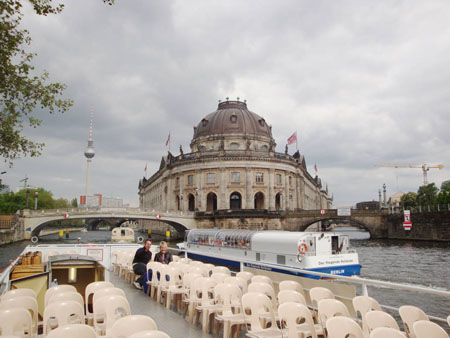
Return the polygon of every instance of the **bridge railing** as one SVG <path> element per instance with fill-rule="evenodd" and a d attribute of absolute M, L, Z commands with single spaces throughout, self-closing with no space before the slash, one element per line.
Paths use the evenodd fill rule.
<path fill-rule="evenodd" d="M 393 206 L 388 209 L 390 214 L 396 214 L 403 213 L 404 210 L 410 210 L 411 213 L 416 213 L 437 212 L 446 212 L 450 211 L 450 203 L 446 203 L 448 204 L 444 204 L 424 205 L 407 207 L 399 206 L 397 207 Z"/>
<path fill-rule="evenodd" d="M 193 216 L 196 212 L 186 211 L 174 211 L 166 212 L 156 211 L 153 209 L 130 208 L 130 207 L 119 208 L 99 207 L 87 207 L 85 208 L 68 208 L 50 209 L 32 210 L 26 209 L 22 210 L 20 214 L 23 216 L 28 217 L 51 216 L 68 214 L 69 215 L 88 215 L 97 214 L 101 215 L 106 214 L 124 214 L 132 216 L 143 215 L 152 215 L 156 216 L 160 214 L 161 218 L 168 217 Z"/>

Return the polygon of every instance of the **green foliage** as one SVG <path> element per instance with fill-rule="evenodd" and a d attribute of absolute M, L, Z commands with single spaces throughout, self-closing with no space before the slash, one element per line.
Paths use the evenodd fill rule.
<path fill-rule="evenodd" d="M 425 206 L 426 205 L 432 205 L 436 204 L 436 198 L 439 190 L 435 185 L 434 183 L 430 183 L 430 184 L 422 186 L 418 189 L 417 197 L 419 205 Z"/>
<path fill-rule="evenodd" d="M 446 204 L 450 203 L 450 180 L 448 180 L 443 182 L 442 182 L 440 191 L 436 199 L 437 203 L 440 204 Z"/>
<path fill-rule="evenodd" d="M 36 109 L 45 109 L 51 113 L 67 111 L 73 103 L 71 100 L 63 100 L 61 97 L 66 86 L 59 83 L 48 83 L 49 74 L 45 71 L 40 75 L 35 75 L 34 67 L 31 63 L 36 54 L 26 51 L 24 47 L 32 42 L 28 30 L 21 28 L 21 22 L 23 17 L 21 0 L 1 0 L 0 6 L 0 64 L 0 154 L 11 167 L 14 160 L 23 156 L 39 156 L 44 145 L 27 139 L 23 134 L 24 125 L 34 128 L 38 127 L 42 121 L 34 116 Z M 46 16 L 50 14 L 59 14 L 63 9 L 64 5 L 60 4 L 53 7 L 52 0 L 29 0 L 36 14 Z"/>
<path fill-rule="evenodd" d="M 403 207 L 405 209 L 409 209 L 413 207 L 416 207 L 418 202 L 418 197 L 416 193 L 412 192 L 408 192 L 401 197 L 401 203 L 400 203 Z"/>
<path fill-rule="evenodd" d="M 77 198 L 73 198 L 71 201 L 71 206 L 75 208 L 79 207 L 78 206 L 78 202 Z"/>
<path fill-rule="evenodd" d="M 28 209 L 34 209 L 35 198 L 36 196 L 36 190 L 38 194 L 38 198 L 37 209 L 47 209 L 66 208 L 70 208 L 71 206 L 68 200 L 61 198 L 55 200 L 53 197 L 51 192 L 41 188 L 35 189 L 29 189 L 28 202 Z M 17 210 L 21 210 L 27 207 L 27 189 L 23 189 L 16 193 L 11 192 L 0 195 L 0 214 L 13 214 L 17 212 Z"/>

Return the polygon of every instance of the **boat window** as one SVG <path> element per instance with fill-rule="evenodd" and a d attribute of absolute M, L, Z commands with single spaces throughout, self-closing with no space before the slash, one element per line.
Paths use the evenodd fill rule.
<path fill-rule="evenodd" d="M 260 261 L 260 254 L 258 251 L 256 254 L 256 261 Z"/>
<path fill-rule="evenodd" d="M 283 255 L 277 255 L 277 264 L 285 265 L 286 263 L 286 257 Z"/>
<path fill-rule="evenodd" d="M 332 254 L 336 254 L 338 252 L 339 244 L 339 237 L 337 236 L 332 236 L 332 244 L 331 242 L 332 248 L 331 247 L 332 251 Z"/>

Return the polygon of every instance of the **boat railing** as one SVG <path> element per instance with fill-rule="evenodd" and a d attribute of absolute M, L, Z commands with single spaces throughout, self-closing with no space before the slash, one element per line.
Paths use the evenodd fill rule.
<path fill-rule="evenodd" d="M 240 271 L 244 271 L 245 262 L 254 266 L 260 266 L 268 268 L 274 268 L 297 273 L 303 273 L 307 275 L 312 275 L 327 279 L 332 279 L 332 280 L 360 286 L 362 290 L 362 295 L 369 296 L 368 286 L 373 286 L 373 287 L 416 292 L 435 295 L 450 298 L 450 291 L 432 288 L 418 285 L 404 284 L 393 282 L 364 278 L 356 276 L 344 276 L 331 274 L 296 268 L 284 267 L 280 267 L 280 265 L 252 261 L 243 259 L 239 259 L 240 265 Z M 448 321 L 443 318 L 433 316 L 429 316 L 430 319 L 445 323 Z M 382 308 L 394 311 L 398 311 L 398 308 L 386 305 L 380 304 Z M 190 250 L 182 250 L 171 248 L 171 250 L 188 254 Z"/>

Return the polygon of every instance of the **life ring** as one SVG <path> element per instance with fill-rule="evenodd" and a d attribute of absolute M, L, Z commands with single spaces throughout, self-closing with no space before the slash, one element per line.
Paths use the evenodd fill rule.
<path fill-rule="evenodd" d="M 299 245 L 298 250 L 301 255 L 304 255 L 307 251 L 307 245 L 304 243 L 303 243 Z"/>
<path fill-rule="evenodd" d="M 142 243 L 144 240 L 145 239 L 141 236 L 140 235 L 137 239 L 138 244 L 139 243 Z"/>
<path fill-rule="evenodd" d="M 37 243 L 39 239 L 38 236 L 32 236 L 31 238 L 31 242 L 35 244 L 36 243 Z"/>

